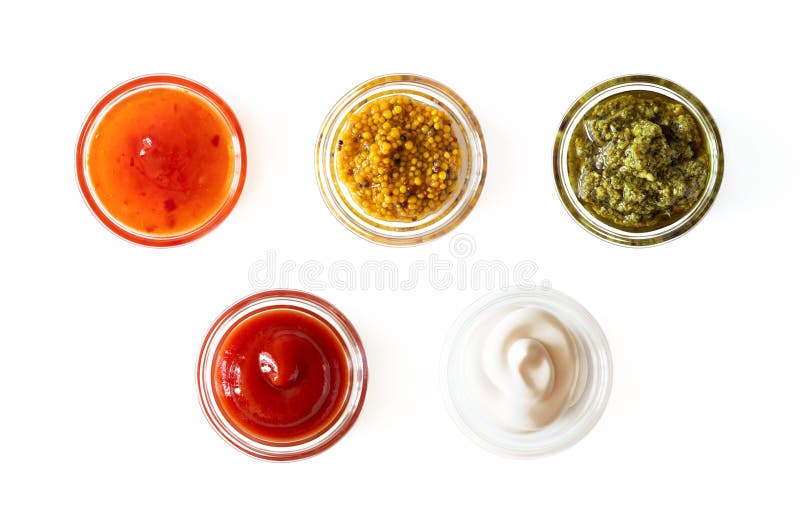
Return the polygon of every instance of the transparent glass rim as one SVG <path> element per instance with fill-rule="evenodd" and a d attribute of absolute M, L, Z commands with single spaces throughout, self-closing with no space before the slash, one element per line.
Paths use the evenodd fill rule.
<path fill-rule="evenodd" d="M 367 360 L 360 337 L 354 327 L 341 311 L 325 300 L 306 292 L 286 289 L 279 289 L 256 293 L 237 302 L 224 311 L 211 326 L 204 340 L 198 360 L 196 378 L 200 405 L 207 420 L 220 437 L 238 450 L 252 457 L 270 461 L 293 461 L 311 457 L 329 448 L 343 437 L 351 428 L 360 414 L 366 394 L 368 378 Z M 225 416 L 214 396 L 213 367 L 214 357 L 225 335 L 243 318 L 264 310 L 272 310 L 289 307 L 306 311 L 329 325 L 344 342 L 350 377 L 347 394 L 340 412 L 330 425 L 322 432 L 313 437 L 295 442 L 270 442 L 255 438 L 241 430 Z"/>
<path fill-rule="evenodd" d="M 700 100 L 680 85 L 661 77 L 649 75 L 628 75 L 610 79 L 593 87 L 576 100 L 564 116 L 556 136 L 553 161 L 556 187 L 563 205 L 575 221 L 593 235 L 610 243 L 631 247 L 643 247 L 662 244 L 680 237 L 696 225 L 707 214 L 719 191 L 723 177 L 724 159 L 720 132 L 710 113 Z M 685 216 L 673 223 L 655 230 L 643 232 L 633 232 L 613 227 L 594 216 L 578 199 L 570 184 L 567 157 L 572 134 L 586 113 L 600 101 L 619 93 L 643 90 L 659 93 L 680 102 L 688 108 L 700 125 L 707 142 L 711 161 L 708 179 L 703 193 L 696 204 Z"/>
<path fill-rule="evenodd" d="M 246 147 L 241 127 L 232 109 L 221 97 L 205 86 L 188 78 L 169 74 L 152 74 L 134 78 L 120 84 L 108 92 L 96 103 L 87 116 L 80 132 L 76 148 L 76 170 L 78 186 L 86 204 L 98 221 L 115 235 L 136 244 L 152 247 L 166 247 L 184 244 L 204 236 L 225 220 L 234 207 L 243 189 L 246 171 Z M 91 145 L 91 138 L 97 125 L 112 107 L 135 92 L 156 87 L 162 87 L 186 90 L 202 99 L 218 112 L 229 128 L 234 150 L 234 170 L 227 197 L 216 213 L 205 222 L 190 230 L 172 236 L 150 235 L 127 226 L 108 212 L 97 196 L 91 183 L 88 162 L 88 152 Z"/>
<path fill-rule="evenodd" d="M 604 332 L 593 316 L 581 305 L 569 296 L 551 289 L 513 289 L 508 291 L 491 293 L 479 299 L 466 308 L 451 327 L 444 344 L 440 366 L 440 384 L 446 409 L 458 428 L 472 441 L 486 450 L 505 457 L 528 459 L 554 454 L 575 444 L 586 436 L 595 426 L 603 414 L 611 392 L 613 378 L 611 354 Z M 473 325 L 504 308 L 531 306 L 543 308 L 558 317 L 571 331 L 587 358 L 588 370 L 585 390 L 574 405 L 565 409 L 559 418 L 542 430 L 526 433 L 514 433 L 495 427 L 470 398 L 469 393 L 463 389 L 463 359 L 467 338 Z"/>
<path fill-rule="evenodd" d="M 483 134 L 478 121 L 471 109 L 455 92 L 437 81 L 416 74 L 388 74 L 371 79 L 357 86 L 342 97 L 329 112 L 322 124 L 316 145 L 315 168 L 321 195 L 331 213 L 350 231 L 367 240 L 377 244 L 393 246 L 408 246 L 428 241 L 439 237 L 454 229 L 473 209 L 482 190 L 486 175 L 486 151 Z M 417 222 L 390 222 L 377 219 L 368 215 L 350 198 L 348 189 L 340 185 L 335 166 L 335 144 L 347 116 L 365 103 L 384 97 L 399 94 L 406 95 L 444 110 L 454 123 L 463 155 L 460 188 L 438 213 Z"/>

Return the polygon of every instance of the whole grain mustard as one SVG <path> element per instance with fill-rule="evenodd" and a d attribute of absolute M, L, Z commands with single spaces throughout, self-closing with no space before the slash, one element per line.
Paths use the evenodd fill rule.
<path fill-rule="evenodd" d="M 370 216 L 388 221 L 411 222 L 420 220 L 438 211 L 457 187 L 461 164 L 459 144 L 451 121 L 443 110 L 403 95 L 397 95 L 372 101 L 347 116 L 337 141 L 336 166 L 337 174 L 360 207 Z"/>

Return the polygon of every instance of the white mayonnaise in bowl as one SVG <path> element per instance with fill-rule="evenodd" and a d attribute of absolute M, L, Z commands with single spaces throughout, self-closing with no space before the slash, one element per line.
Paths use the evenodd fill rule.
<path fill-rule="evenodd" d="M 526 458 L 552 454 L 573 445 L 590 431 L 602 415 L 610 393 L 612 378 L 612 363 L 605 335 L 595 319 L 579 304 L 564 294 L 547 289 L 513 291 L 488 295 L 469 306 L 456 321 L 445 343 L 441 367 L 444 400 L 454 421 L 472 440 L 488 450 L 511 457 Z"/>

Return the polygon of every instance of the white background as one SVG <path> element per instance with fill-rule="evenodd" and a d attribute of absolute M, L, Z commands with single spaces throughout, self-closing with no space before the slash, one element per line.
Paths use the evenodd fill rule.
<path fill-rule="evenodd" d="M 798 521 L 798 365 L 798 120 L 797 16 L 770 2 L 751 2 L 746 10 L 721 2 L 552 2 L 524 7 L 522 2 L 333 1 L 318 5 L 169 2 L 12 2 L 0 12 L 2 199 L 2 327 L 0 467 L 0 521 L 226 520 L 297 521 Z M 437 374 L 441 343 L 457 313 L 488 289 L 436 291 L 424 280 L 414 292 L 351 289 L 319 291 L 348 315 L 363 336 L 371 372 L 367 401 L 354 429 L 332 449 L 310 460 L 282 465 L 257 461 L 236 452 L 213 432 L 198 407 L 194 379 L 196 358 L 206 329 L 223 308 L 255 290 L 247 279 L 250 266 L 274 248 L 278 261 L 394 260 L 403 271 L 414 260 L 448 255 L 448 238 L 410 249 L 379 248 L 351 234 L 330 215 L 317 192 L 312 153 L 321 120 L 340 96 L 363 80 L 390 71 L 429 75 L 453 88 L 472 106 L 484 129 L 490 170 L 479 204 L 457 232 L 472 234 L 479 249 L 474 259 L 534 260 L 543 279 L 582 302 L 607 330 L 615 365 L 615 384 L 605 415 L 584 441 L 559 455 L 533 461 L 515 461 L 490 455 L 467 440 L 449 419 L 440 399 Z M 213 88 L 235 109 L 245 131 L 249 163 L 244 194 L 225 224 L 188 246 L 159 250 L 128 244 L 103 229 L 83 204 L 75 182 L 74 147 L 83 118 L 102 93 L 130 77 L 153 72 L 184 74 Z M 632 250 L 605 244 L 577 226 L 562 207 L 554 188 L 551 161 L 556 128 L 572 101 L 597 82 L 625 73 L 654 73 L 681 83 L 706 103 L 722 131 L 726 171 L 719 198 L 705 219 L 685 237 L 654 249 Z"/>

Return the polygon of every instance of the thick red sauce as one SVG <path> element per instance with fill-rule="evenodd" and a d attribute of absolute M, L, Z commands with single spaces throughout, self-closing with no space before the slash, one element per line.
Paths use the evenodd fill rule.
<path fill-rule="evenodd" d="M 226 334 L 214 358 L 213 367 L 214 394 L 218 404 L 230 422 L 238 428 L 256 438 L 276 442 L 294 442 L 313 437 L 325 431 L 341 413 L 347 394 L 350 378 L 345 346 L 341 338 L 328 324 L 312 314 L 298 309 L 283 307 L 258 312 L 243 319 Z"/>
<path fill-rule="evenodd" d="M 97 123 L 90 141 L 86 162 L 89 178 L 97 199 L 111 216 L 130 229 L 152 236 L 173 236 L 193 230 L 208 222 L 220 209 L 229 197 L 234 175 L 235 154 L 231 129 L 221 113 L 205 99 L 183 88 L 154 87 L 135 91 L 113 104 Z"/>

